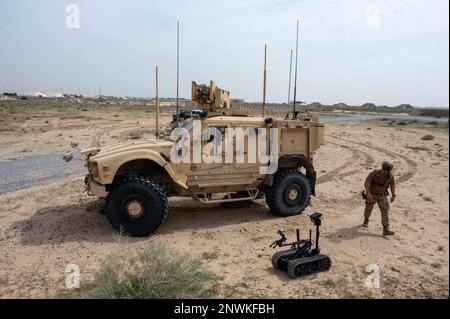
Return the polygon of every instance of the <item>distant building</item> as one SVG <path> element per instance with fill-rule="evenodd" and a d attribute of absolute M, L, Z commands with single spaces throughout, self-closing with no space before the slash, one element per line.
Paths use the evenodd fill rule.
<path fill-rule="evenodd" d="M 13 93 L 3 92 L 3 96 L 13 97 L 17 97 L 18 96 L 16 92 Z"/>
<path fill-rule="evenodd" d="M 245 100 L 243 99 L 238 99 L 234 98 L 236 99 L 230 99 L 230 105 L 232 108 L 236 108 L 240 109 L 245 102 Z"/>

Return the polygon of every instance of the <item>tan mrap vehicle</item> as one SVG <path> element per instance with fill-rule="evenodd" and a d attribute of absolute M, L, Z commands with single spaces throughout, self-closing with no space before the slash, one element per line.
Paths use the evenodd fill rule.
<path fill-rule="evenodd" d="M 289 216 L 299 214 L 308 206 L 311 195 L 315 195 L 316 173 L 313 166 L 313 154 L 324 141 L 324 128 L 317 119 L 301 114 L 294 119 L 273 120 L 267 117 L 254 117 L 228 112 L 224 108 L 219 112 L 204 111 L 201 115 L 178 120 L 179 125 L 189 135 L 189 142 L 183 146 L 178 145 L 177 141 L 154 139 L 123 143 L 111 146 L 81 150 L 86 157 L 85 163 L 89 171 L 85 179 L 86 189 L 89 195 L 106 198 L 106 209 L 108 218 L 114 228 L 132 236 L 145 236 L 156 230 L 168 216 L 168 196 L 187 196 L 206 204 L 211 203 L 254 200 L 265 195 L 266 201 L 272 212 L 281 216 Z M 255 155 L 251 161 L 254 140 L 248 135 L 231 134 L 238 129 L 247 129 L 263 136 L 262 131 L 272 129 L 278 133 L 278 143 L 271 145 L 269 132 L 265 136 L 266 150 L 276 144 L 277 157 L 268 164 Z M 211 100 L 204 99 L 199 105 L 206 109 L 202 103 L 210 104 L 222 104 L 216 98 L 222 96 L 228 99 L 228 94 L 211 94 Z M 203 161 L 204 152 L 214 153 L 216 162 Z M 189 161 L 180 163 L 172 160 L 174 155 L 186 155 Z M 193 82 L 193 101 L 197 101 L 195 93 L 197 88 L 206 93 L 205 85 L 198 86 Z M 236 146 L 232 150 L 230 162 L 229 146 L 231 142 Z M 270 164 L 275 167 L 273 171 L 263 172 Z M 193 154 L 198 150 L 194 146 L 200 146 L 201 153 Z M 196 130 L 201 131 L 201 135 L 196 137 Z M 242 161 L 236 160 L 239 155 Z M 173 125 L 178 121 L 175 117 Z"/>

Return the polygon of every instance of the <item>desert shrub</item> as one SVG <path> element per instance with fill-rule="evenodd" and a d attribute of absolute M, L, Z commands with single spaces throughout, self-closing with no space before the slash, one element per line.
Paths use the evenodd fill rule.
<path fill-rule="evenodd" d="M 206 260 L 213 260 L 217 259 L 219 255 L 217 251 L 208 252 L 206 251 L 202 253 L 202 258 Z"/>
<path fill-rule="evenodd" d="M 434 140 L 434 136 L 432 135 L 426 135 L 422 137 L 421 140 L 429 141 L 430 140 Z"/>
<path fill-rule="evenodd" d="M 388 118 L 382 118 L 381 121 L 388 121 Z"/>
<path fill-rule="evenodd" d="M 400 121 L 396 124 L 399 125 L 407 125 L 409 124 L 405 121 Z"/>
<path fill-rule="evenodd" d="M 129 137 L 132 139 L 140 139 L 141 137 L 141 132 L 138 130 L 134 130 L 136 131 L 131 131 L 133 132 L 129 133 Z"/>
<path fill-rule="evenodd" d="M 93 298 L 120 299 L 189 298 L 206 298 L 214 296 L 218 289 L 218 277 L 204 268 L 201 261 L 193 258 L 188 255 L 169 250 L 161 245 L 149 245 L 132 254 L 128 253 L 113 255 L 106 259 L 99 272 L 95 273 L 94 281 L 81 288 L 86 289 L 88 297 Z"/>

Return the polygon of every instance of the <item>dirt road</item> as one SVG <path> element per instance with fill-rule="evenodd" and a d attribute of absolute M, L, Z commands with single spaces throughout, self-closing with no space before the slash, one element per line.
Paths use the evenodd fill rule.
<path fill-rule="evenodd" d="M 66 177 L 74 173 L 82 174 L 83 170 L 82 164 L 77 161 L 66 163 L 62 160 L 62 155 L 58 154 L 47 155 L 28 157 L 24 159 L 6 161 L 0 163 L 0 195 L 6 193 L 26 188 L 48 182 L 54 179 Z"/>

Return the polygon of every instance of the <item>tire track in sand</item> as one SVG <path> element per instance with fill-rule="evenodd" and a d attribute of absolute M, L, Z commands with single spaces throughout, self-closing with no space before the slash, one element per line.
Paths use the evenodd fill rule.
<path fill-rule="evenodd" d="M 417 163 L 406 156 L 399 153 L 394 152 L 386 150 L 368 143 L 365 143 L 357 142 L 345 139 L 339 139 L 342 141 L 348 142 L 356 145 L 366 147 L 364 148 L 369 148 L 378 152 L 383 153 L 391 157 L 392 158 L 399 158 L 403 160 L 407 163 L 408 168 L 406 173 L 397 178 L 396 182 L 399 183 L 403 183 L 407 181 L 413 177 L 417 171 Z"/>
<path fill-rule="evenodd" d="M 318 178 L 316 184 L 324 183 L 330 181 L 336 177 L 345 177 L 357 174 L 360 170 L 354 170 L 343 173 L 339 173 L 351 166 L 357 161 L 363 157 L 364 161 L 363 166 L 372 166 L 374 162 L 374 158 L 369 154 L 355 148 L 352 148 L 347 145 L 337 143 L 333 142 L 328 143 L 340 147 L 345 148 L 351 151 L 352 155 L 351 159 L 346 161 L 344 164 L 334 169 Z"/>

